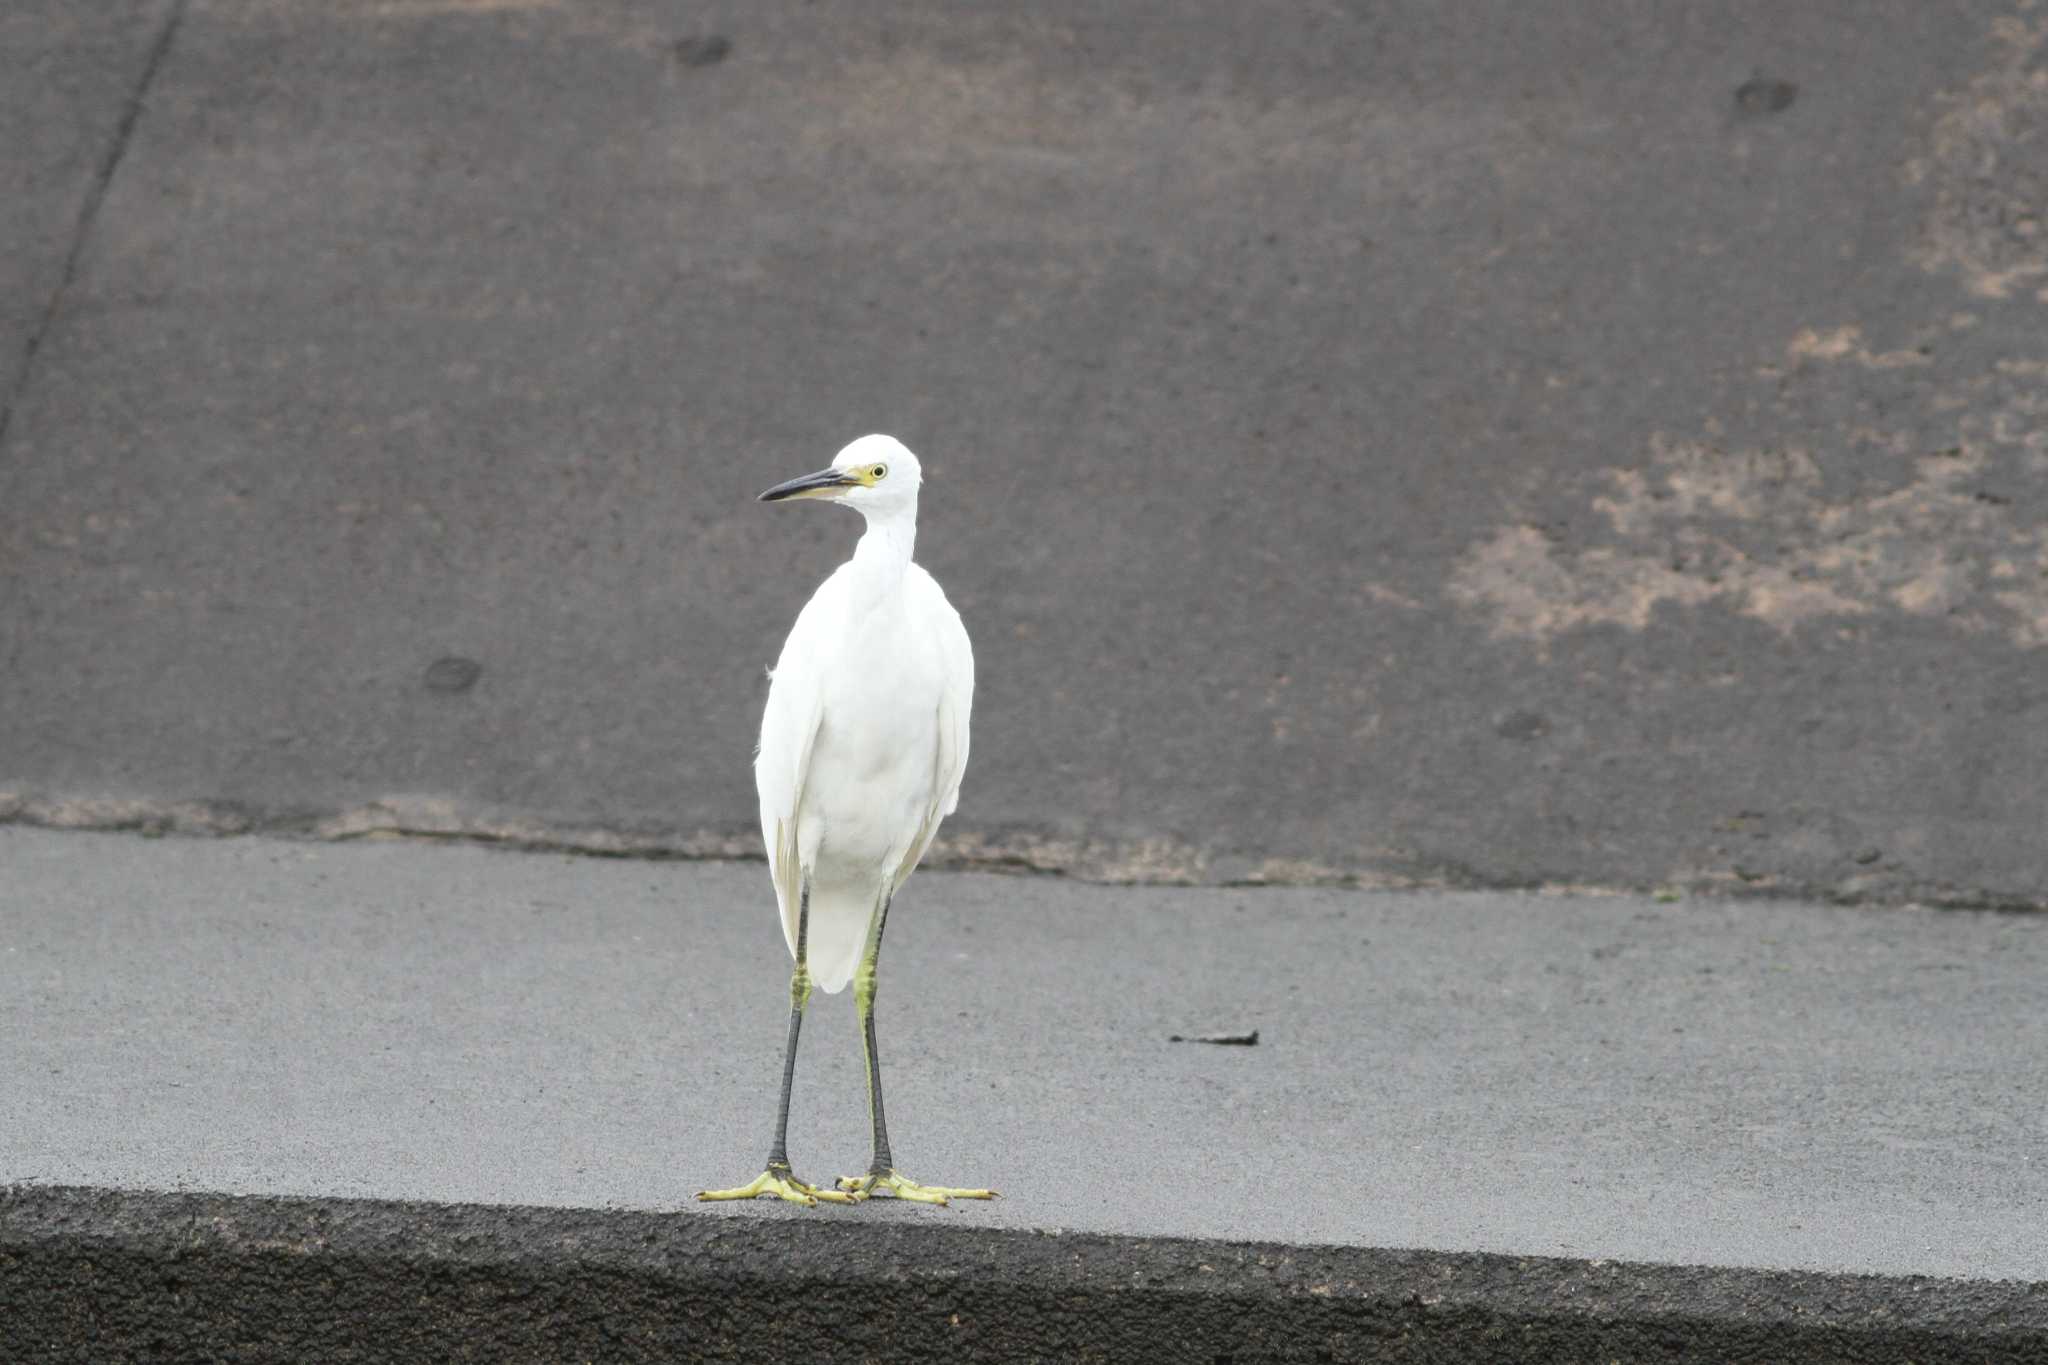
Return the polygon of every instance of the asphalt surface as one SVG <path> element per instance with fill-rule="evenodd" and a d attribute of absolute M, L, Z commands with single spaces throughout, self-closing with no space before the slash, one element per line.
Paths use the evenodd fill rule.
<path fill-rule="evenodd" d="M 0 836 L 0 1074 L 8 1078 L 0 1183 L 673 1213 L 686 1220 L 943 1226 L 1791 1271 L 2048 1282 L 2047 1022 L 2037 1005 L 2048 958 L 2048 919 L 2029 916 L 1521 895 L 1096 888 L 1055 879 L 936 873 L 915 880 L 892 919 L 878 1011 L 898 1168 L 929 1183 L 989 1183 L 1005 1196 L 990 1206 L 700 1206 L 693 1191 L 750 1179 L 765 1156 L 786 1015 L 786 962 L 761 867 L 642 863 L 389 843 L 161 840 L 14 830 Z M 799 1067 L 790 1152 L 814 1181 L 865 1168 L 866 1118 L 853 1012 L 846 995 L 814 1003 Z M 1173 1043 L 1170 1036 L 1252 1030 L 1256 1047 Z"/>
<path fill-rule="evenodd" d="M 1631 4 L 1085 5 L 549 3 L 545 0 L 181 0 L 110 7 L 18 0 L 0 22 L 0 230 L 0 405 L 0 813 L 28 823 L 210 828 L 467 830 L 576 846 L 730 852 L 754 846 L 747 760 L 766 665 L 797 608 L 856 530 L 838 513 L 755 507 L 750 495 L 874 428 L 905 437 L 931 472 L 920 553 L 965 613 L 981 660 L 974 766 L 942 857 L 1058 868 L 1112 880 L 1731 887 L 1856 899 L 2048 902 L 2048 745 L 2040 651 L 2048 639 L 2048 239 L 2038 211 L 2048 155 L 2047 17 L 2023 3 Z"/>

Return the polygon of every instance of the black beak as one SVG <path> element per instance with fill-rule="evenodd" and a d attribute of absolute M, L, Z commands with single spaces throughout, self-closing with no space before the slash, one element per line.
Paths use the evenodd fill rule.
<path fill-rule="evenodd" d="M 855 486 L 861 482 L 845 471 L 830 468 L 787 481 L 770 488 L 759 495 L 758 501 L 771 502 L 795 498 L 825 496 L 838 489 Z"/>

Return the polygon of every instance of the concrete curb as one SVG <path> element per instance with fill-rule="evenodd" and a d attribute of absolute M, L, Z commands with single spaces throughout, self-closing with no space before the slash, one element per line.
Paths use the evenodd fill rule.
<path fill-rule="evenodd" d="M 223 1196 L 23 1186 L 0 1192 L 0 1357 L 12 1361 L 340 1360 L 453 1361 L 743 1359 L 950 1360 L 1128 1359 L 1458 1361 L 1508 1354 L 1519 1360 L 2027 1361 L 2048 1354 L 2048 1285 L 1641 1265 L 1599 1261 L 1038 1233 L 905 1224 L 711 1218 L 680 1214 Z"/>

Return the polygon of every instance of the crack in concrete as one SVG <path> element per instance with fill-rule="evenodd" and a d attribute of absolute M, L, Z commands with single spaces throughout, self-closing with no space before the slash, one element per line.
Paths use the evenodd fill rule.
<path fill-rule="evenodd" d="M 18 402 L 27 389 L 42 342 L 54 324 L 65 297 L 77 275 L 87 240 L 91 235 L 108 190 L 131 141 L 149 91 L 167 55 L 184 15 L 188 0 L 171 0 L 169 12 L 151 44 L 138 79 L 125 104 L 106 150 L 83 199 L 58 280 L 39 318 L 25 340 L 22 356 L 0 402 L 0 449 L 4 446 Z"/>

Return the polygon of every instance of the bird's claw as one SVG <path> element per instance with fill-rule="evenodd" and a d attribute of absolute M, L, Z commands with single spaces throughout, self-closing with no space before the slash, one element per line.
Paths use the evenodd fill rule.
<path fill-rule="evenodd" d="M 698 1191 L 696 1198 L 700 1201 L 746 1200 L 768 1195 L 812 1208 L 820 1201 L 842 1204 L 858 1203 L 857 1197 L 836 1190 L 816 1187 L 795 1177 L 787 1166 L 771 1166 L 748 1185 L 731 1189 Z"/>
<path fill-rule="evenodd" d="M 923 1185 L 901 1176 L 892 1169 L 884 1172 L 871 1172 L 865 1175 L 841 1177 L 836 1183 L 839 1190 L 856 1202 L 882 1194 L 891 1197 L 945 1206 L 952 1198 L 990 1200 L 1000 1197 L 994 1190 L 929 1186 Z"/>

